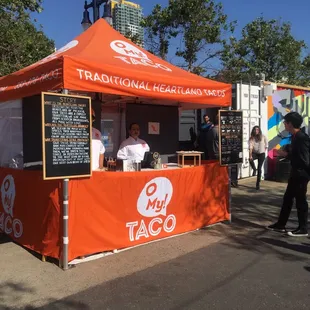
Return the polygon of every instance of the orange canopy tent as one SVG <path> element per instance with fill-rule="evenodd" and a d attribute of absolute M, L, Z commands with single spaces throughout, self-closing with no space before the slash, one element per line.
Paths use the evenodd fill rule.
<path fill-rule="evenodd" d="M 13 74 L 0 78 L 0 102 L 21 98 L 37 94 L 42 91 L 64 89 L 86 92 L 96 92 L 126 96 L 132 96 L 142 98 L 154 98 L 160 103 L 167 101 L 174 105 L 193 108 L 202 108 L 206 105 L 226 107 L 231 105 L 231 85 L 210 80 L 190 73 L 168 63 L 132 43 L 115 30 L 101 18 L 90 28 L 65 46 L 49 56 Z"/>

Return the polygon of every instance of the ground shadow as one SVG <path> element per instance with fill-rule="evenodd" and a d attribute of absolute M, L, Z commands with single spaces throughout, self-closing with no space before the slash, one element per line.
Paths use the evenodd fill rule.
<path fill-rule="evenodd" d="M 6 310 L 11 309 L 15 309 L 5 305 L 18 302 L 22 299 L 25 294 L 32 294 L 34 290 L 30 288 L 25 285 L 20 283 L 16 283 L 12 281 L 13 282 L 7 282 L 0 284 L 0 309 L 4 309 Z"/>
<path fill-rule="evenodd" d="M 91 308 L 84 303 L 71 300 L 62 300 L 58 301 L 54 299 L 50 298 L 46 300 L 47 305 L 42 308 L 40 307 L 36 307 L 31 305 L 27 305 L 23 307 L 13 306 L 9 306 L 12 305 L 21 304 L 26 295 L 34 295 L 36 291 L 32 288 L 20 283 L 16 283 L 12 281 L 13 282 L 5 282 L 0 285 L 0 310 L 16 310 L 20 309 L 27 310 L 43 309 L 56 310 L 66 309 L 70 310 L 76 309 L 87 310 Z"/>
<path fill-rule="evenodd" d="M 45 306 L 39 307 L 29 306 L 23 309 L 32 310 L 89 309 L 168 309 L 172 310 L 187 309 L 203 309 L 206 304 L 218 306 L 212 309 L 227 309 L 227 303 L 235 298 L 244 288 L 240 287 L 246 278 L 251 283 L 247 288 L 247 294 L 242 297 L 244 304 L 251 305 L 253 309 L 259 308 L 260 300 L 256 298 L 256 304 L 252 304 L 255 294 L 268 295 L 268 286 L 263 285 L 257 288 L 253 284 L 256 280 L 253 276 L 253 270 L 264 273 L 264 280 L 277 282 L 275 275 L 278 271 L 265 271 L 264 255 L 243 249 L 239 252 L 220 243 L 211 245 L 193 252 L 124 277 L 109 281 L 54 302 L 48 302 Z M 252 238 L 248 241 L 256 247 L 264 243 Z M 280 300 L 274 299 L 269 304 L 271 310 Z M 244 309 L 235 304 L 231 304 L 232 309 Z M 283 282 L 286 290 L 291 284 Z M 293 255 L 295 263 L 298 259 L 298 255 Z M 306 305 L 299 309 L 307 309 Z M 270 248 L 265 248 L 268 253 Z M 308 291 L 306 287 L 302 291 Z"/>
<path fill-rule="evenodd" d="M 13 241 L 5 234 L 3 233 L 0 233 L 0 244 L 3 244 L 8 243 Z"/>
<path fill-rule="evenodd" d="M 239 184 L 239 188 L 232 189 L 232 208 L 231 221 L 225 229 L 221 228 L 222 224 L 211 228 L 208 231 L 209 234 L 217 236 L 224 234 L 226 239 L 223 242 L 226 246 L 240 250 L 246 250 L 263 253 L 271 253 L 277 255 L 279 259 L 284 261 L 305 260 L 304 256 L 297 256 L 292 253 L 283 252 L 280 248 L 296 251 L 302 254 L 309 254 L 309 246 L 294 244 L 294 240 L 288 238 L 283 234 L 267 231 L 266 226 L 277 221 L 280 210 L 283 195 L 286 188 L 286 184 L 265 181 L 261 183 L 262 191 L 255 191 L 255 180 L 250 180 L 245 184 Z M 298 225 L 296 208 L 293 208 L 290 220 L 287 226 L 288 229 L 295 229 Z"/>
<path fill-rule="evenodd" d="M 84 303 L 78 301 L 68 300 L 61 300 L 59 301 L 52 301 L 48 304 L 46 306 L 40 307 L 36 307 L 28 306 L 23 309 L 25 310 L 88 310 L 92 309 L 92 308 Z"/>
<path fill-rule="evenodd" d="M 295 244 L 289 243 L 285 241 L 276 239 L 266 238 L 259 238 L 260 241 L 279 247 L 302 253 L 309 254 L 310 254 L 310 247 L 309 245 Z"/>
<path fill-rule="evenodd" d="M 276 263 L 287 262 L 301 264 L 297 267 L 303 270 L 299 277 L 310 271 L 310 267 L 303 267 L 309 262 L 309 244 L 303 243 L 296 245 L 284 236 L 266 230 L 264 226 L 275 221 L 278 216 L 285 186 L 280 185 L 275 188 L 269 187 L 267 182 L 262 182 L 262 191 L 249 195 L 253 185 L 248 185 L 248 189 L 233 189 L 232 202 L 232 223 L 213 226 L 201 231 L 194 232 L 194 234 L 205 234 L 225 237 L 220 243 L 214 244 L 172 260 L 124 277 L 107 282 L 57 301 L 52 299 L 47 300 L 45 306 L 39 307 L 30 304 L 22 309 L 33 310 L 90 309 L 192 309 L 194 303 L 207 297 L 209 305 L 221 301 L 225 295 L 242 285 L 243 275 L 257 266 L 265 256 L 274 255 Z M 23 294 L 34 294 L 33 290 L 19 284 L 11 283 L 5 283 L 0 286 L 0 304 L 9 305 L 11 301 L 21 299 Z M 261 269 L 264 274 L 272 282 L 272 278 L 269 274 L 274 270 Z M 296 212 L 293 212 L 290 224 L 296 225 Z M 19 309 L 15 307 L 0 307 L 1 309 L 8 310 Z M 251 294 L 244 294 L 250 303 Z M 253 277 L 248 288 L 253 285 L 254 277 Z M 160 255 L 160 253 L 149 253 L 153 255 Z M 264 285 L 260 285 L 260 289 L 264 289 Z M 204 309 L 201 305 L 196 309 Z M 237 290 L 236 295 L 241 293 Z"/>
<path fill-rule="evenodd" d="M 16 242 L 12 239 L 11 240 L 10 236 L 2 233 L 0 233 L 0 244 L 13 243 L 20 247 L 34 257 L 42 261 L 42 256 L 41 254 L 22 245 Z M 57 266 L 59 266 L 59 260 L 55 258 L 49 257 L 45 257 L 45 261 L 53 264 Z M 1 310 L 1 307 L 0 309 Z"/>

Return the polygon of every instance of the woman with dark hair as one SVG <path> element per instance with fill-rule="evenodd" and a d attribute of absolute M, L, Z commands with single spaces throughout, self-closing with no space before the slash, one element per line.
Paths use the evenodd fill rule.
<path fill-rule="evenodd" d="M 257 176 L 256 189 L 258 190 L 260 189 L 261 173 L 262 166 L 264 162 L 265 158 L 265 153 L 268 147 L 268 142 L 266 136 L 263 135 L 261 130 L 259 126 L 254 126 L 251 132 L 251 136 L 249 142 L 249 159 L 251 167 L 253 170 L 253 176 Z M 254 163 L 256 159 L 258 160 L 258 164 L 257 169 Z"/>

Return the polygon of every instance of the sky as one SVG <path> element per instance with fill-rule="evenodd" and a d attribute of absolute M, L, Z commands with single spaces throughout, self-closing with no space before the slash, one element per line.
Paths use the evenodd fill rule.
<path fill-rule="evenodd" d="M 222 0 L 224 13 L 227 14 L 230 21 L 237 20 L 237 26 L 235 36 L 239 36 L 242 28 L 248 23 L 257 17 L 262 16 L 266 18 L 272 18 L 276 19 L 280 18 L 284 21 L 290 22 L 292 26 L 292 32 L 296 39 L 305 40 L 306 44 L 310 47 L 310 40 L 309 31 L 310 27 L 309 8 L 309 0 L 297 0 L 293 1 L 289 0 L 261 0 L 257 1 L 251 0 Z M 84 0 L 44 0 L 43 6 L 44 10 L 41 14 L 33 14 L 33 17 L 37 19 L 37 22 L 43 26 L 43 30 L 47 36 L 55 41 L 57 50 L 73 39 L 82 32 L 81 22 L 84 9 Z M 144 15 L 148 15 L 156 3 L 167 6 L 168 0 L 136 0 L 135 2 L 141 5 L 143 9 Z M 89 10 L 91 18 L 93 11 Z"/>

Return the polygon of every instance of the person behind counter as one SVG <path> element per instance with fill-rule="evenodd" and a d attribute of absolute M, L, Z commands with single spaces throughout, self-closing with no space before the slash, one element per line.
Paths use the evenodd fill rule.
<path fill-rule="evenodd" d="M 104 158 L 105 148 L 102 142 L 102 137 L 101 132 L 97 129 L 93 127 L 92 128 L 92 170 L 95 171 L 93 170 L 103 169 Z M 94 126 L 94 123 L 96 118 L 94 110 L 92 110 L 92 122 Z"/>
<path fill-rule="evenodd" d="M 145 152 L 149 152 L 150 148 L 147 143 L 143 140 L 139 138 L 140 132 L 140 128 L 139 124 L 135 123 L 132 123 L 129 127 L 129 137 L 121 143 L 120 147 L 117 154 L 117 158 L 120 159 L 125 160 L 127 159 L 132 160 L 136 160 L 143 161 Z"/>

